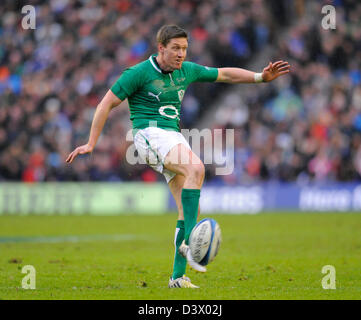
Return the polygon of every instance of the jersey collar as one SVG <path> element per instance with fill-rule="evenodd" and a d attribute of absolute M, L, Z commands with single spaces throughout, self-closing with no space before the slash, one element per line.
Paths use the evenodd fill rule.
<path fill-rule="evenodd" d="M 156 55 L 151 55 L 149 58 L 150 61 L 153 67 L 160 73 L 165 74 L 169 74 L 173 72 L 171 72 L 163 71 L 160 67 L 156 60 L 156 56 L 158 55 L 154 54 Z"/>

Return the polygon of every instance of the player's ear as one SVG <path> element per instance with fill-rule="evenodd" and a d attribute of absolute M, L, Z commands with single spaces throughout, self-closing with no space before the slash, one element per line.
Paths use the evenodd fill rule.
<path fill-rule="evenodd" d="M 164 46 L 160 43 L 158 43 L 158 51 L 159 53 L 163 53 L 164 49 Z"/>

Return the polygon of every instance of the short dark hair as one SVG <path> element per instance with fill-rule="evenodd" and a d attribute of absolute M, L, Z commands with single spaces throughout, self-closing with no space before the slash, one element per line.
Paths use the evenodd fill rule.
<path fill-rule="evenodd" d="M 161 45 L 165 46 L 169 43 L 171 39 L 176 38 L 188 38 L 187 32 L 183 29 L 176 25 L 164 25 L 158 30 L 157 35 L 157 42 L 163 44 Z"/>

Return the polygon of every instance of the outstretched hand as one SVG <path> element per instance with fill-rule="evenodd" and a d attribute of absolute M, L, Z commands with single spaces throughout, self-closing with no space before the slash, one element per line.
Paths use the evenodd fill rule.
<path fill-rule="evenodd" d="M 262 76 L 264 82 L 268 82 L 273 80 L 282 75 L 286 74 L 290 72 L 290 65 L 285 61 L 280 60 L 274 63 L 270 62 L 268 66 L 263 69 Z"/>
<path fill-rule="evenodd" d="M 80 155 L 90 153 L 93 151 L 93 147 L 92 147 L 88 144 L 86 144 L 78 147 L 73 151 L 69 154 L 66 160 L 67 163 L 71 163 L 80 153 Z"/>

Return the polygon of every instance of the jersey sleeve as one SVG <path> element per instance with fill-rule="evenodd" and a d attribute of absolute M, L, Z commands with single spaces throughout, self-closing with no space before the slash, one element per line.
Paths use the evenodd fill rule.
<path fill-rule="evenodd" d="M 138 72 L 137 68 L 132 67 L 127 69 L 126 69 L 116 81 L 110 89 L 119 99 L 124 100 L 130 96 L 134 93 L 139 89 L 141 85 L 141 81 L 143 77 Z"/>
<path fill-rule="evenodd" d="M 218 76 L 218 68 L 203 66 L 196 63 L 190 62 L 188 62 L 187 65 L 188 73 L 191 80 L 190 82 L 215 82 Z"/>

